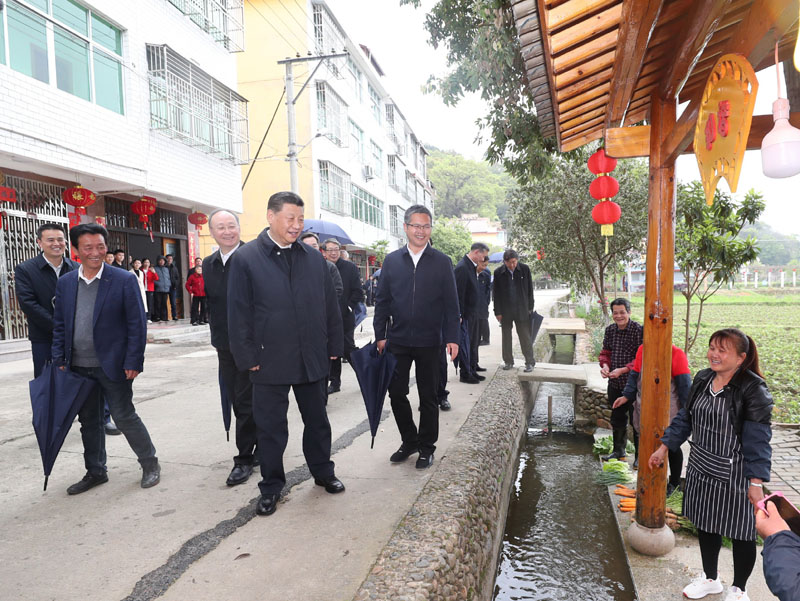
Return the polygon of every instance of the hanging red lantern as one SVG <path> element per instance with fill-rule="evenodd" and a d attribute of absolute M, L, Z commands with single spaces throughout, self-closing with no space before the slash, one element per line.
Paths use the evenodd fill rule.
<path fill-rule="evenodd" d="M 603 175 L 594 179 L 590 185 L 589 191 L 592 197 L 597 200 L 602 200 L 609 199 L 617 195 L 619 191 L 619 183 L 613 176 Z"/>
<path fill-rule="evenodd" d="M 142 197 L 140 200 L 132 204 L 131 209 L 134 214 L 139 215 L 139 221 L 144 224 L 144 228 L 148 230 L 149 221 L 149 217 L 155 213 L 156 209 L 155 198 L 152 203 L 149 201 L 149 197 Z M 144 199 L 148 198 L 148 200 Z"/>
<path fill-rule="evenodd" d="M 375 255 L 372 255 L 368 256 L 368 265 L 373 266 L 374 266 L 376 261 L 376 257 Z"/>
<path fill-rule="evenodd" d="M 202 226 L 208 222 L 208 216 L 201 212 L 195 212 L 188 216 L 188 221 L 193 224 L 196 228 L 198 232 L 202 231 Z"/>
<path fill-rule="evenodd" d="M 66 189 L 62 194 L 64 202 L 76 208 L 76 214 L 81 215 L 85 215 L 86 213 L 85 207 L 92 205 L 96 200 L 96 194 L 90 190 L 86 189 L 79 185 L 75 187 Z"/>
<path fill-rule="evenodd" d="M 606 155 L 604 149 L 602 147 L 588 159 L 587 164 L 590 171 L 595 175 L 606 174 L 614 170 L 617 164 L 617 160 Z"/>
<path fill-rule="evenodd" d="M 621 207 L 616 203 L 608 199 L 597 204 L 592 211 L 592 219 L 597 223 L 601 225 L 601 235 L 606 236 L 613 236 L 613 224 L 617 222 L 621 216 Z"/>

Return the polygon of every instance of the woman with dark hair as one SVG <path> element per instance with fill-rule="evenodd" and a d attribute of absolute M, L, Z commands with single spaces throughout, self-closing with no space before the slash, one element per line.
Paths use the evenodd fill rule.
<path fill-rule="evenodd" d="M 716 332 L 710 336 L 708 354 L 709 368 L 699 372 L 694 379 L 687 403 L 682 407 L 661 438 L 662 445 L 651 455 L 649 462 L 652 469 L 662 466 L 668 451 L 677 449 L 692 435 L 691 447 L 687 466 L 683 512 L 697 528 L 703 567 L 703 572 L 682 590 L 685 596 L 693 600 L 722 592 L 723 587 L 718 575 L 717 566 L 722 536 L 732 538 L 734 577 L 725 601 L 750 601 L 744 588 L 756 561 L 755 508 L 764 495 L 762 483 L 769 480 L 771 464 L 771 416 L 773 401 L 760 371 L 755 341 L 736 328 L 727 328 Z"/>

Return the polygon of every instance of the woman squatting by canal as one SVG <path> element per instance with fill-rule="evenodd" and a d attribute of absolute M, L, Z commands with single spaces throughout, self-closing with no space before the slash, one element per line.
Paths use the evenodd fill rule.
<path fill-rule="evenodd" d="M 756 540 L 755 515 L 756 505 L 764 496 L 762 483 L 769 480 L 771 463 L 771 416 L 773 401 L 759 369 L 757 348 L 753 340 L 738 329 L 728 328 L 716 332 L 710 336 L 708 354 L 709 368 L 701 371 L 695 376 L 688 400 L 675 417 L 661 439 L 662 445 L 650 456 L 649 463 L 652 469 L 662 466 L 669 450 L 676 450 L 691 434 L 692 439 L 686 474 L 683 512 L 697 528 L 704 572 L 683 589 L 684 595 L 693 600 L 724 591 L 716 568 L 723 535 L 733 540 L 734 579 L 724 601 L 750 601 L 744 588 L 756 562 Z"/>

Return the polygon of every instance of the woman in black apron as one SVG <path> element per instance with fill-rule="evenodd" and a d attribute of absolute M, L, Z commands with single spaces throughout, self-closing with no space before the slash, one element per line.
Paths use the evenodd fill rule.
<path fill-rule="evenodd" d="M 744 588 L 756 561 L 755 505 L 764 497 L 762 483 L 769 480 L 771 463 L 771 433 L 770 420 L 773 403 L 759 368 L 757 348 L 753 340 L 738 329 L 730 328 L 717 331 L 710 337 L 708 354 L 709 368 L 701 371 L 695 377 L 687 404 L 678 412 L 661 439 L 662 444 L 649 459 L 651 469 L 662 466 L 668 451 L 677 449 L 691 434 L 692 440 L 687 469 L 683 512 L 697 528 L 704 572 L 683 589 L 684 596 L 694 600 L 723 591 L 717 571 L 717 563 L 723 535 L 733 540 L 734 579 L 725 601 L 750 601 Z"/>

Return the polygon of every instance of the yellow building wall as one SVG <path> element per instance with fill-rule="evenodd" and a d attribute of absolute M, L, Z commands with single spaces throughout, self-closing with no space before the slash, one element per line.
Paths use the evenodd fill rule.
<path fill-rule="evenodd" d="M 301 30 L 301 24 L 310 29 L 311 8 L 304 12 L 305 2 L 281 2 L 277 0 L 249 0 L 244 3 L 245 25 L 245 52 L 237 53 L 238 93 L 248 100 L 250 160 L 254 159 L 260 143 L 274 113 L 275 118 L 243 191 L 243 213 L 239 216 L 242 229 L 242 240 L 246 242 L 255 238 L 267 226 L 266 209 L 268 199 L 273 193 L 290 189 L 289 163 L 286 159 L 288 148 L 288 126 L 286 97 L 281 98 L 284 87 L 285 67 L 277 61 L 297 55 L 306 56 L 309 48 L 308 30 Z M 305 202 L 306 218 L 312 218 L 316 213 L 313 194 L 313 166 L 309 146 L 299 153 L 299 193 Z M 310 141 L 315 124 L 310 119 L 310 94 L 316 94 L 314 86 L 306 86 L 295 104 L 297 142 L 300 147 Z M 296 95 L 316 65 L 315 61 L 294 64 L 294 86 Z M 204 226 L 200 243 L 202 255 L 207 257 L 215 243 Z M 250 164 L 241 166 L 242 182 L 250 168 Z"/>

